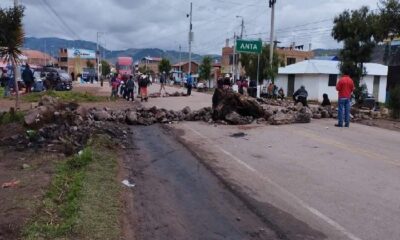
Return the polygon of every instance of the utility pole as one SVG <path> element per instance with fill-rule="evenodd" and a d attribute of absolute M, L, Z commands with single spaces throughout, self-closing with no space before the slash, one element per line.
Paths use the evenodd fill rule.
<path fill-rule="evenodd" d="M 178 75 L 181 79 L 182 77 L 182 69 L 181 66 L 182 68 L 181 55 L 181 46 L 179 43 L 179 74 Z"/>
<path fill-rule="evenodd" d="M 97 69 L 97 81 L 100 81 L 100 64 L 101 64 L 100 62 L 101 56 L 99 48 L 100 47 L 99 44 L 99 39 L 102 33 L 103 35 L 103 32 L 97 32 L 97 36 L 96 49 L 97 49 L 96 52 Z"/>
<path fill-rule="evenodd" d="M 244 27 L 244 18 L 241 16 L 236 16 L 236 18 L 241 18 L 242 19 L 241 22 L 241 30 L 240 39 L 243 39 Z"/>
<path fill-rule="evenodd" d="M 270 58 L 269 60 L 271 71 L 272 74 L 273 64 L 273 59 L 274 43 L 273 45 L 274 37 L 274 30 L 275 12 L 275 8 L 276 0 L 269 0 L 269 6 L 271 9 L 271 21 L 270 38 Z M 271 78 L 272 82 L 274 82 L 274 79 Z"/>
<path fill-rule="evenodd" d="M 192 7 L 193 5 L 191 1 L 190 6 L 190 14 L 186 16 L 190 18 L 189 36 L 189 74 L 190 74 L 192 70 L 191 67 L 191 60 L 192 62 L 191 57 L 192 57 L 191 54 L 192 54 L 191 51 L 192 50 L 191 47 L 192 47 L 193 35 L 192 28 L 193 30 L 192 23 Z"/>
<path fill-rule="evenodd" d="M 233 53 L 233 65 L 232 70 L 233 74 L 232 72 L 233 81 L 235 82 L 236 78 L 235 80 L 236 76 L 236 38 L 237 40 L 236 31 L 234 34 L 234 38 Z"/>

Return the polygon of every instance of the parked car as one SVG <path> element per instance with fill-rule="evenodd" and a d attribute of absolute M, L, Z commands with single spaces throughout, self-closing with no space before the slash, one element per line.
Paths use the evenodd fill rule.
<path fill-rule="evenodd" d="M 72 80 L 70 75 L 65 71 L 57 68 L 51 67 L 44 67 L 41 73 L 41 77 L 45 77 L 44 85 L 46 89 L 53 89 L 57 91 L 67 91 L 72 89 Z"/>

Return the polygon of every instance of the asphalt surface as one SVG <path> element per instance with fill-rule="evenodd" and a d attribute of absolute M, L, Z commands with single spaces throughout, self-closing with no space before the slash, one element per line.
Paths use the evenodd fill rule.
<path fill-rule="evenodd" d="M 349 128 L 335 128 L 333 120 L 314 121 L 310 124 L 300 124 L 284 126 L 215 126 L 204 123 L 190 122 L 175 125 L 175 128 L 185 132 L 180 140 L 199 155 L 210 168 L 215 169 L 224 178 L 241 187 L 249 197 L 248 202 L 252 202 L 257 206 L 257 210 L 265 215 L 277 229 L 285 234 L 288 239 L 307 239 L 396 240 L 400 239 L 400 133 L 387 130 L 354 124 Z M 312 230 L 318 231 L 321 235 L 310 234 L 303 231 L 303 222 Z M 272 206 L 279 210 L 274 212 Z"/>
<path fill-rule="evenodd" d="M 131 178 L 136 184 L 133 194 L 133 208 L 130 218 L 135 229 L 135 239 L 144 240 L 200 239 L 209 240 L 228 239 L 232 240 L 255 239 L 278 239 L 277 235 L 274 230 L 255 213 L 238 197 L 230 191 L 231 186 L 226 185 L 201 164 L 195 156 L 183 146 L 167 131 L 162 129 L 157 125 L 147 127 L 137 127 L 133 128 L 134 135 L 133 140 L 135 144 L 125 162 L 131 170 Z"/>

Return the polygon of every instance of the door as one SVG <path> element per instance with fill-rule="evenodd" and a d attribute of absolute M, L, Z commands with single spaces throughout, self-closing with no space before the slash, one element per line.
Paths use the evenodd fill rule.
<path fill-rule="evenodd" d="M 294 93 L 295 81 L 295 75 L 293 74 L 289 74 L 288 77 L 288 86 L 287 95 L 288 97 L 292 97 Z"/>
<path fill-rule="evenodd" d="M 380 76 L 374 76 L 373 89 L 373 95 L 375 99 L 375 101 L 377 101 L 378 103 L 379 99 L 379 92 L 380 88 L 379 90 L 380 84 Z"/>

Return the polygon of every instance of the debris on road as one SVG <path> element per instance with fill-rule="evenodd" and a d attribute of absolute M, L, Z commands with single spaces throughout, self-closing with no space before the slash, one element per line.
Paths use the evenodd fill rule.
<path fill-rule="evenodd" d="M 20 183 L 20 181 L 18 180 L 12 180 L 14 181 L 7 182 L 2 184 L 2 188 L 13 188 L 19 185 Z"/>
<path fill-rule="evenodd" d="M 126 186 L 127 187 L 131 188 L 135 187 L 135 184 L 131 183 L 130 182 L 130 181 L 126 179 L 122 181 L 122 184 Z"/>
<path fill-rule="evenodd" d="M 230 137 L 239 138 L 247 136 L 248 135 L 242 132 L 238 132 L 240 133 L 235 133 L 230 135 Z"/>

